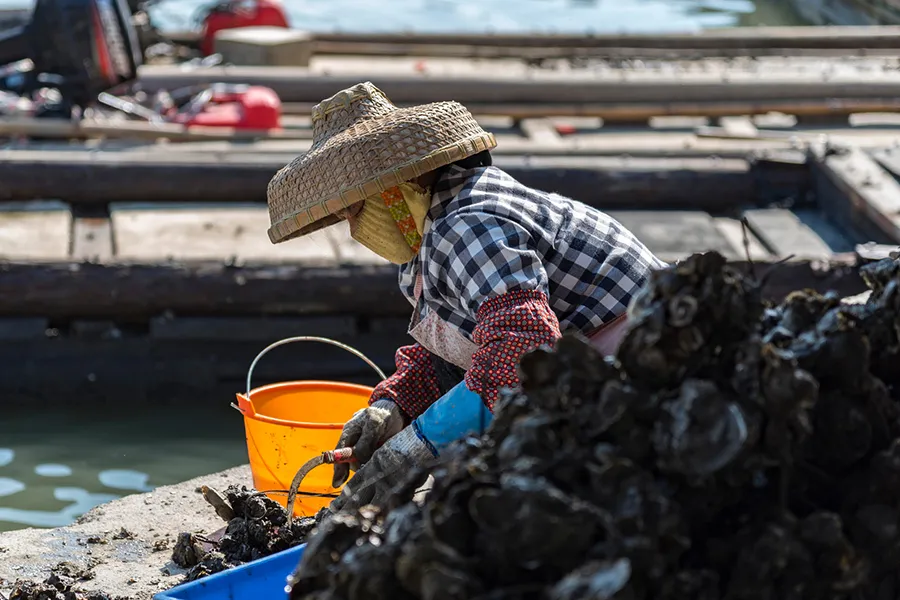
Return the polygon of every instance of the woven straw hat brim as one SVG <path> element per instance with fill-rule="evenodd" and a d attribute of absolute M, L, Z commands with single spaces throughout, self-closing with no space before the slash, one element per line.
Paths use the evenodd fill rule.
<path fill-rule="evenodd" d="M 311 233 L 341 220 L 335 213 L 398 184 L 462 159 L 495 147 L 497 143 L 493 134 L 484 131 L 462 104 L 454 102 L 440 102 L 431 104 L 396 109 L 383 117 L 358 120 L 347 128 L 327 138 L 280 170 L 270 181 L 267 192 L 271 224 L 268 233 L 270 240 L 275 244 Z"/>

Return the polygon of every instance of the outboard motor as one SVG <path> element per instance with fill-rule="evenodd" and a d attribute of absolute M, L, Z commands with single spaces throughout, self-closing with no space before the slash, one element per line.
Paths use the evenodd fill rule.
<path fill-rule="evenodd" d="M 100 93 L 134 81 L 143 59 L 135 30 L 131 22 L 131 13 L 127 0 L 37 0 L 30 21 L 23 26 L 0 32 L 0 66 L 28 59 L 34 64 L 31 75 L 33 89 L 44 87 L 57 88 L 67 103 L 82 107 L 94 102 Z"/>

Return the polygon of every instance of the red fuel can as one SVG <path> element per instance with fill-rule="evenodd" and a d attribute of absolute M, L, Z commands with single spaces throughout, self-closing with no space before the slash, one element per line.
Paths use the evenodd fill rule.
<path fill-rule="evenodd" d="M 214 45 L 216 32 L 221 30 L 245 27 L 263 26 L 289 28 L 287 16 L 283 6 L 279 0 L 225 0 L 211 9 L 204 19 L 201 34 L 200 51 L 206 56 L 214 54 Z"/>
<path fill-rule="evenodd" d="M 272 130 L 281 128 L 281 102 L 274 90 L 261 86 L 249 86 L 244 89 L 216 91 L 207 103 L 195 114 L 181 114 L 174 117 L 173 122 L 188 126 L 223 127 L 247 130 Z"/>

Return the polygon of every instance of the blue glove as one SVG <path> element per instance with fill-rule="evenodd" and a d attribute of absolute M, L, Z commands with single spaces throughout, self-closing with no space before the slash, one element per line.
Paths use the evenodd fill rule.
<path fill-rule="evenodd" d="M 413 421 L 412 427 L 437 458 L 441 449 L 471 433 L 481 433 L 491 421 L 493 416 L 478 394 L 469 390 L 464 381 L 461 382 L 430 406 L 426 411 Z"/>

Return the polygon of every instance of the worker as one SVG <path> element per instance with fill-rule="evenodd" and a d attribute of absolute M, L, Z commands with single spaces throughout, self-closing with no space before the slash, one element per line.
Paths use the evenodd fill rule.
<path fill-rule="evenodd" d="M 399 109 L 374 85 L 366 81 L 339 92 L 312 108 L 314 139 L 310 150 L 280 170 L 269 183 L 267 194 L 271 223 L 269 239 L 277 244 L 346 220 L 352 238 L 382 258 L 399 266 L 399 289 L 413 307 L 408 331 L 415 342 L 396 351 L 396 372 L 376 386 L 366 409 L 358 411 L 344 427 L 338 447 L 353 447 L 356 473 L 329 507 L 332 512 L 383 503 L 414 467 L 429 466 L 449 443 L 482 430 L 490 420 L 501 389 L 517 385 L 517 361 L 527 352 L 555 342 L 565 330 L 580 332 L 605 354 L 612 354 L 625 331 L 627 306 L 653 270 L 667 266 L 630 232 L 607 214 L 571 199 L 527 187 L 493 164 L 490 152 L 497 143 L 459 102 L 440 102 Z M 333 486 L 340 487 L 349 477 L 350 465 L 334 466 Z"/>

